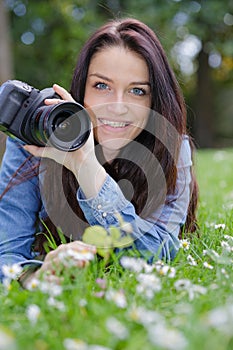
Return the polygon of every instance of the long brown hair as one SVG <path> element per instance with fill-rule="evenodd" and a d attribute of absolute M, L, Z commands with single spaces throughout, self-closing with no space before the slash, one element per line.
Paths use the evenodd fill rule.
<path fill-rule="evenodd" d="M 186 109 L 182 93 L 159 40 L 153 31 L 146 24 L 134 19 L 128 18 L 110 21 L 95 32 L 86 43 L 80 53 L 73 76 L 70 92 L 74 99 L 84 105 L 85 88 L 89 65 L 93 56 L 98 52 L 112 46 L 120 46 L 128 49 L 138 54 L 144 59 L 148 66 L 152 100 L 151 107 L 151 114 L 146 129 L 142 131 L 135 141 L 123 148 L 117 158 L 111 164 L 105 163 L 101 153 L 101 147 L 98 148 L 97 156 L 107 171 L 119 184 L 124 194 L 134 205 L 137 214 L 143 217 L 149 217 L 165 199 L 160 187 L 161 170 L 156 171 L 150 159 L 157 159 L 159 165 L 158 169 L 161 169 L 166 182 L 166 191 L 165 195 L 174 193 L 177 180 L 177 163 L 183 135 L 187 134 L 186 127 Z M 83 230 L 86 225 L 86 220 L 76 198 L 76 193 L 79 186 L 73 174 L 64 167 L 51 160 L 45 160 L 48 168 L 44 175 L 44 193 L 45 201 L 49 209 L 49 216 L 58 218 L 54 224 L 48 217 L 47 224 L 55 235 L 55 226 L 60 226 L 66 236 L 81 238 Z M 193 232 L 196 227 L 197 185 L 194 175 L 192 175 L 191 196 L 185 228 L 186 231 Z M 57 189 L 57 182 L 61 180 L 56 176 L 61 170 L 65 199 Z M 79 227 L 71 221 L 74 212 L 80 219 Z M 133 185 L 133 195 L 127 192 L 129 182 Z M 148 184 L 148 177 L 153 185 L 153 192 Z M 135 143 L 142 146 L 135 151 Z M 157 119 L 154 115 L 159 115 L 164 118 Z M 159 119 L 159 135 L 156 131 L 158 126 Z M 144 149 L 148 150 L 145 155 Z"/>

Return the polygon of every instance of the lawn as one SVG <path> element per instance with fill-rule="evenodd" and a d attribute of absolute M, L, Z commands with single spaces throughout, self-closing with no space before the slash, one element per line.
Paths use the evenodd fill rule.
<path fill-rule="evenodd" d="M 198 151 L 196 158 L 196 170 L 200 188 L 199 221 L 199 235 L 184 241 L 176 260 L 169 265 L 159 262 L 152 266 L 148 266 L 140 260 L 124 259 L 121 264 L 117 261 L 106 270 L 102 261 L 94 261 L 85 269 L 76 271 L 71 282 L 67 283 L 69 276 L 65 276 L 64 283 L 59 287 L 43 284 L 31 286 L 31 291 L 21 289 L 17 282 L 0 287 L 0 350 L 61 350 L 105 350 L 109 349 L 146 350 L 156 349 L 179 350 L 185 349 L 190 350 L 233 350 L 233 232 L 233 150 Z"/>

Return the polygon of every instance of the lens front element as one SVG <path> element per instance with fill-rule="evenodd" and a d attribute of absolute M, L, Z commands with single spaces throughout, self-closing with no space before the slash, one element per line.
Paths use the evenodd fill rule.
<path fill-rule="evenodd" d="M 58 112 L 58 113 L 55 118 L 54 118 L 52 127 L 54 135 L 58 139 L 63 142 L 72 142 L 78 136 L 76 135 L 80 135 L 81 130 L 81 126 L 78 114 L 77 113 L 73 114 L 72 114 L 67 110 L 68 111 L 64 111 Z"/>

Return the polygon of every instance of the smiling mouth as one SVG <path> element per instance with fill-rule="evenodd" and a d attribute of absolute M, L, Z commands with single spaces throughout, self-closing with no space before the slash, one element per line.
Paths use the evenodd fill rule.
<path fill-rule="evenodd" d="M 115 128 L 123 128 L 129 125 L 131 124 L 127 122 L 120 122 L 107 120 L 103 119 L 99 119 L 102 124 Z"/>

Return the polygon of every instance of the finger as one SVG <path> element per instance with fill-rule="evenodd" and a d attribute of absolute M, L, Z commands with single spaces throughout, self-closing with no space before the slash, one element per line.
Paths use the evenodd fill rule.
<path fill-rule="evenodd" d="M 72 249 L 79 251 L 81 251 L 85 250 L 89 251 L 93 253 L 96 253 L 96 247 L 93 245 L 88 244 L 81 241 L 76 241 L 69 243 L 69 247 Z"/>
<path fill-rule="evenodd" d="M 46 272 L 47 274 L 51 274 L 52 272 L 53 269 L 54 271 L 54 265 L 51 259 L 51 261 L 46 260 L 48 261 L 45 260 L 43 263 L 43 264 L 39 270 L 38 271 L 39 273 L 43 273 Z"/>
<path fill-rule="evenodd" d="M 61 285 L 61 284 L 64 279 L 65 278 L 63 278 L 59 276 L 59 277 L 55 275 L 51 274 L 47 275 L 49 274 L 44 274 L 43 276 L 43 280 L 49 283 L 55 284 L 57 285 Z"/>
<path fill-rule="evenodd" d="M 42 157 L 43 149 L 43 147 L 39 147 L 32 145 L 26 145 L 22 147 L 28 152 L 32 154 L 33 156 L 38 157 Z"/>
<path fill-rule="evenodd" d="M 46 105 L 52 105 L 59 104 L 63 102 L 64 102 L 64 100 L 56 98 L 52 98 L 54 99 L 45 99 L 44 102 Z"/>
<path fill-rule="evenodd" d="M 65 89 L 59 85 L 58 84 L 54 84 L 53 87 L 54 90 L 63 100 L 75 102 L 75 101 L 72 97 L 70 93 Z"/>
<path fill-rule="evenodd" d="M 66 153 L 57 149 L 53 147 L 40 147 L 32 145 L 26 145 L 22 147 L 34 156 L 37 157 L 48 158 L 52 159 L 61 164 L 63 164 L 65 159 Z"/>
<path fill-rule="evenodd" d="M 40 269 L 40 272 L 42 276 L 47 275 L 45 276 L 55 275 L 63 270 L 64 266 L 58 258 L 55 258 L 49 261 L 44 261 L 44 262 Z"/>
<path fill-rule="evenodd" d="M 58 249 L 57 249 L 50 251 L 45 257 L 44 262 L 42 266 L 43 268 L 46 263 L 47 265 L 47 263 L 52 261 L 56 258 Z"/>
<path fill-rule="evenodd" d="M 40 269 L 40 273 L 42 276 L 47 275 L 55 275 L 63 273 L 65 271 L 66 267 L 67 269 L 75 267 L 79 268 L 83 268 L 89 264 L 89 261 L 85 259 L 78 259 L 80 260 L 73 259 L 65 260 L 58 257 L 53 257 L 55 258 L 50 261 L 45 261 Z"/>
<path fill-rule="evenodd" d="M 55 256 L 60 254 L 61 252 L 64 253 L 67 251 L 71 250 L 79 252 L 86 251 L 93 252 L 91 253 L 96 253 L 96 247 L 93 245 L 87 244 L 81 241 L 76 241 L 68 243 L 59 245 L 55 250 L 48 253 L 47 256 L 47 257 L 52 258 Z"/>

